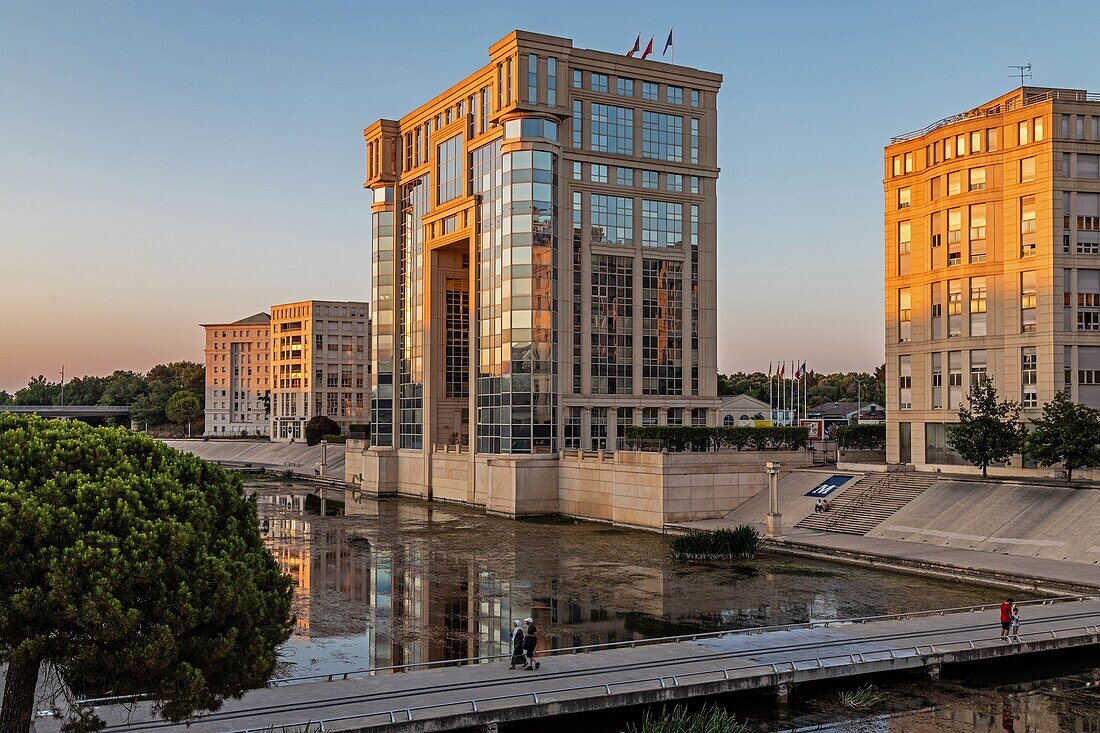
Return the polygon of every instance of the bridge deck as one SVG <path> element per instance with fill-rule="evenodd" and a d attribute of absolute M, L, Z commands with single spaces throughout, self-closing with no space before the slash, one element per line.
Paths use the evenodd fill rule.
<path fill-rule="evenodd" d="M 1100 643 L 1100 599 L 1022 606 L 1023 624 L 1019 641 L 1000 641 L 997 609 L 928 616 L 726 635 L 586 653 L 543 657 L 540 671 L 509 670 L 505 661 L 341 680 L 288 684 L 250 692 L 240 700 L 229 700 L 219 712 L 192 721 L 191 732 L 258 730 L 304 731 L 324 722 L 323 730 L 359 730 L 381 727 L 393 731 L 428 731 L 673 700 L 801 682 L 1062 649 Z M 132 711 L 113 706 L 98 709 L 112 731 L 180 731 L 184 729 L 153 717 L 145 704 Z"/>

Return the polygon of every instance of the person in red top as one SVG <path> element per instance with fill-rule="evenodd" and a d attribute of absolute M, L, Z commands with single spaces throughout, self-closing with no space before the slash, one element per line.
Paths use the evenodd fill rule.
<path fill-rule="evenodd" d="M 1014 601 L 1013 598 L 1006 598 L 1008 599 L 1000 604 L 1001 639 L 1008 640 L 1012 619 L 1012 609 Z"/>

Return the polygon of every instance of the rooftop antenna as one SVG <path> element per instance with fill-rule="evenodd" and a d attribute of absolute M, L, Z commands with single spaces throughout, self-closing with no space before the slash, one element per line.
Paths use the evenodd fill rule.
<path fill-rule="evenodd" d="M 1018 76 L 1020 80 L 1020 86 L 1024 86 L 1024 79 L 1033 77 L 1031 72 L 1032 68 L 1030 63 L 1023 65 L 1010 65 L 1010 67 L 1016 70 L 1011 76 L 1015 77 Z"/>

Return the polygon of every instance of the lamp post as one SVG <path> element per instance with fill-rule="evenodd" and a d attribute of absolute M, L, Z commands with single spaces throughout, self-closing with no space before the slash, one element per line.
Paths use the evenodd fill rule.
<path fill-rule="evenodd" d="M 766 471 L 768 475 L 769 487 L 770 510 L 766 518 L 766 533 L 768 537 L 782 537 L 782 517 L 779 511 L 778 490 L 778 477 L 781 466 L 780 462 L 767 461 L 766 466 Z"/>
<path fill-rule="evenodd" d="M 861 391 L 862 383 L 869 380 L 856 380 L 857 384 L 857 407 L 856 424 L 858 425 L 860 421 L 861 413 Z"/>

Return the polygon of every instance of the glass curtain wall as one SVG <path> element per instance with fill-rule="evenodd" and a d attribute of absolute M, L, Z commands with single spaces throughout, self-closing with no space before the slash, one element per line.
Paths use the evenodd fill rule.
<path fill-rule="evenodd" d="M 401 233 L 400 344 L 399 399 L 399 448 L 421 449 L 423 444 L 423 395 L 424 237 L 422 218 L 429 210 L 430 174 L 425 174 L 402 188 L 401 209 L 404 221 Z"/>
<path fill-rule="evenodd" d="M 372 311 L 371 428 L 371 446 L 392 447 L 393 441 L 394 349 L 395 309 L 396 271 L 394 210 L 390 209 L 373 214 L 372 291 Z M 380 199 L 392 207 L 394 200 L 393 187 L 375 190 L 376 202 Z"/>

